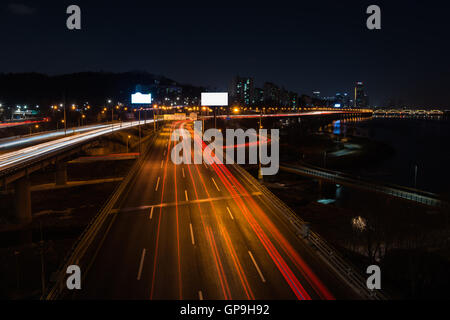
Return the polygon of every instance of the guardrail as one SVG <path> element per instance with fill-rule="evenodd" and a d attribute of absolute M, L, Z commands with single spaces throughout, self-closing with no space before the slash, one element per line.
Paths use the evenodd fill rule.
<path fill-rule="evenodd" d="M 237 165 L 233 165 L 242 176 L 253 185 L 257 187 L 264 195 L 273 201 L 273 205 L 282 212 L 285 218 L 290 222 L 294 229 L 297 236 L 302 236 L 307 228 L 309 230 L 309 234 L 307 238 L 310 242 L 317 250 L 325 261 L 333 268 L 340 277 L 362 297 L 373 300 L 387 300 L 386 294 L 379 290 L 375 291 L 369 290 L 366 285 L 366 280 L 357 270 L 359 270 L 349 262 L 344 259 L 339 252 L 330 245 L 315 232 L 309 229 L 307 223 L 303 220 L 290 208 L 269 190 L 265 186 L 260 183 L 244 169 Z"/>
<path fill-rule="evenodd" d="M 49 292 L 41 297 L 41 299 L 50 300 L 55 300 L 59 298 L 63 295 L 66 288 L 66 271 L 68 266 L 73 265 L 88 265 L 88 261 L 84 261 L 86 253 L 89 249 L 94 240 L 98 237 L 99 232 L 104 225 L 112 210 L 122 194 L 128 185 L 132 180 L 140 169 L 146 155 L 142 155 L 136 162 L 125 177 L 94 218 L 90 222 L 83 232 L 74 244 L 64 260 L 61 267 L 57 272 L 58 275 L 55 284 Z M 149 143 L 150 144 L 153 142 L 156 136 L 155 134 Z"/>
<path fill-rule="evenodd" d="M 447 202 L 438 199 L 436 195 L 424 191 L 386 184 L 384 185 L 375 183 L 352 177 L 344 173 L 327 170 L 317 169 L 311 167 L 301 166 L 294 166 L 283 164 L 280 165 L 280 169 L 296 173 L 301 173 L 309 176 L 322 178 L 339 184 L 350 184 L 357 187 L 372 191 L 381 192 L 396 197 L 420 203 L 425 205 L 443 208 L 446 208 L 450 206 Z"/>

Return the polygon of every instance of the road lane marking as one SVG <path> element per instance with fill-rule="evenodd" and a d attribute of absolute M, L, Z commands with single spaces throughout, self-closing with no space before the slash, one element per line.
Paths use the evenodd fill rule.
<path fill-rule="evenodd" d="M 228 206 L 226 208 L 232 220 L 234 220 L 234 218 L 231 212 L 231 211 Z"/>
<path fill-rule="evenodd" d="M 253 263 L 254 264 L 261 279 L 264 284 L 266 281 L 262 273 L 253 256 L 251 252 L 249 250 L 248 252 L 249 254 Z"/>
<path fill-rule="evenodd" d="M 183 166 L 182 168 L 182 175 L 184 179 L 185 177 L 185 172 Z"/>
<path fill-rule="evenodd" d="M 190 222 L 190 229 L 192 244 L 195 245 L 195 241 L 194 237 L 192 224 Z"/>
<path fill-rule="evenodd" d="M 208 167 L 206 163 L 207 162 L 203 162 L 204 165 L 207 170 L 208 168 Z"/>
<path fill-rule="evenodd" d="M 142 252 L 139 268 L 137 278 L 138 281 L 139 279 L 140 281 L 142 272 L 144 260 L 146 252 L 146 251 L 145 247 Z"/>
<path fill-rule="evenodd" d="M 160 177 L 158 177 L 158 178 L 155 190 L 156 192 L 158 190 L 160 179 Z"/>
<path fill-rule="evenodd" d="M 188 197 L 187 190 L 185 190 L 185 195 L 186 201 L 189 201 Z"/>
<path fill-rule="evenodd" d="M 199 300 L 203 300 L 203 296 L 202 291 L 198 291 Z"/>
<path fill-rule="evenodd" d="M 201 199 L 188 201 L 166 202 L 158 204 L 152 205 L 145 205 L 137 207 L 129 207 L 118 209 L 116 213 L 120 213 L 136 211 L 140 211 L 150 209 L 153 207 L 157 208 L 162 207 L 170 207 L 178 205 L 178 206 L 185 205 L 189 205 L 199 203 L 204 203 L 214 201 L 218 201 L 231 200 L 239 198 L 243 198 L 255 196 L 262 196 L 262 192 L 254 192 L 250 194 L 238 194 L 230 196 L 224 196 L 220 197 L 208 198 Z"/>
<path fill-rule="evenodd" d="M 213 177 L 211 177 L 212 180 L 215 186 L 220 193 L 220 190 Z"/>
<path fill-rule="evenodd" d="M 160 168 L 162 169 L 163 168 L 164 160 L 161 160 L 161 164 Z"/>
<path fill-rule="evenodd" d="M 150 215 L 150 219 L 152 219 L 152 218 L 154 207 L 151 207 Z"/>

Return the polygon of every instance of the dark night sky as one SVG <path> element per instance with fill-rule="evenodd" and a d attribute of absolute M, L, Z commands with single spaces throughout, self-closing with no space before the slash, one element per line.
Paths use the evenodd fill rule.
<path fill-rule="evenodd" d="M 309 94 L 314 90 L 319 90 L 325 95 L 333 95 L 337 92 L 351 92 L 355 81 L 364 81 L 373 104 L 384 104 L 391 98 L 400 99 L 404 104 L 450 107 L 450 89 L 449 37 L 450 23 L 443 2 L 431 1 L 297 1 L 296 4 L 277 1 L 270 7 L 257 2 L 226 2 L 222 8 L 212 7 L 210 3 L 170 3 L 173 7 L 158 7 L 156 1 L 50 1 L 2 0 L 0 6 L 0 72 L 41 72 L 51 74 L 84 71 L 120 71 L 141 70 L 164 75 L 177 81 L 226 89 L 233 75 L 253 76 L 258 86 L 268 80 L 297 92 Z M 382 10 L 382 31 L 369 31 L 366 27 L 366 7 L 371 4 L 379 4 Z M 66 27 L 66 7 L 71 4 L 79 4 L 82 11 L 82 31 L 69 31 Z"/>

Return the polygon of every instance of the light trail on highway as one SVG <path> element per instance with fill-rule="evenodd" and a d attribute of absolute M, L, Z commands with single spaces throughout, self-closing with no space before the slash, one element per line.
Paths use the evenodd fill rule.
<path fill-rule="evenodd" d="M 0 139 L 0 150 L 5 149 L 11 148 L 38 142 L 41 141 L 55 138 L 65 136 L 66 134 L 63 129 L 61 130 L 41 133 L 36 135 L 28 136 L 15 137 Z M 111 125 L 94 125 L 78 128 L 67 129 L 67 134 L 70 134 L 84 132 L 106 127 L 108 126 L 111 127 Z"/>
<path fill-rule="evenodd" d="M 13 168 L 15 166 L 28 161 L 34 160 L 45 155 L 68 148 L 93 139 L 103 135 L 111 133 L 116 131 L 134 127 L 145 124 L 144 121 L 139 122 L 135 121 L 133 122 L 128 122 L 120 123 L 103 127 L 78 134 L 47 142 L 28 147 L 15 151 L 10 152 L 0 155 L 0 172 L 4 170 Z M 154 121 L 148 119 L 146 123 L 151 123 Z"/>
<path fill-rule="evenodd" d="M 179 121 L 163 128 L 146 154 L 140 170 L 130 184 L 119 207 L 112 213 L 113 221 L 103 241 L 98 247 L 88 270 L 83 291 L 76 293 L 71 297 L 85 299 L 189 299 L 221 300 L 238 299 L 248 300 L 259 299 L 331 299 L 356 296 L 355 292 L 328 266 L 306 242 L 297 236 L 272 200 L 259 189 L 258 185 L 248 181 L 231 165 L 185 164 L 175 165 L 170 159 L 172 145 L 171 134 L 175 128 L 186 128 L 187 132 L 193 132 L 191 122 Z M 203 151 L 206 146 L 203 141 L 196 140 Z"/>

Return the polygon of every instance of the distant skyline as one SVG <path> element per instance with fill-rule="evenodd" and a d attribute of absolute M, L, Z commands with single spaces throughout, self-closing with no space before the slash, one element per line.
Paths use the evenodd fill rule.
<path fill-rule="evenodd" d="M 72 72 L 95 71 L 125 72 L 132 70 L 144 70 L 154 74 L 160 74 L 180 82 L 226 90 L 231 79 L 236 75 L 254 77 L 257 87 L 266 81 L 272 82 L 289 90 L 310 95 L 317 89 L 324 96 L 333 96 L 338 92 L 352 94 L 355 82 L 363 80 L 372 105 L 384 105 L 393 99 L 406 105 L 430 107 L 450 107 L 450 77 L 449 49 L 446 43 L 450 28 L 444 8 L 438 3 L 413 1 L 377 2 L 382 10 L 382 30 L 370 31 L 366 28 L 366 9 L 372 1 L 317 1 L 299 4 L 295 7 L 279 3 L 277 7 L 266 7 L 256 2 L 236 3 L 220 8 L 193 3 L 189 8 L 185 3 L 174 4 L 173 8 L 157 7 L 148 2 L 129 1 L 76 1 L 82 11 L 82 31 L 70 31 L 65 27 L 67 15 L 65 11 L 71 1 L 7 1 L 0 5 L 0 36 L 2 43 L 0 54 L 0 72 L 39 72 L 52 75 Z"/>

